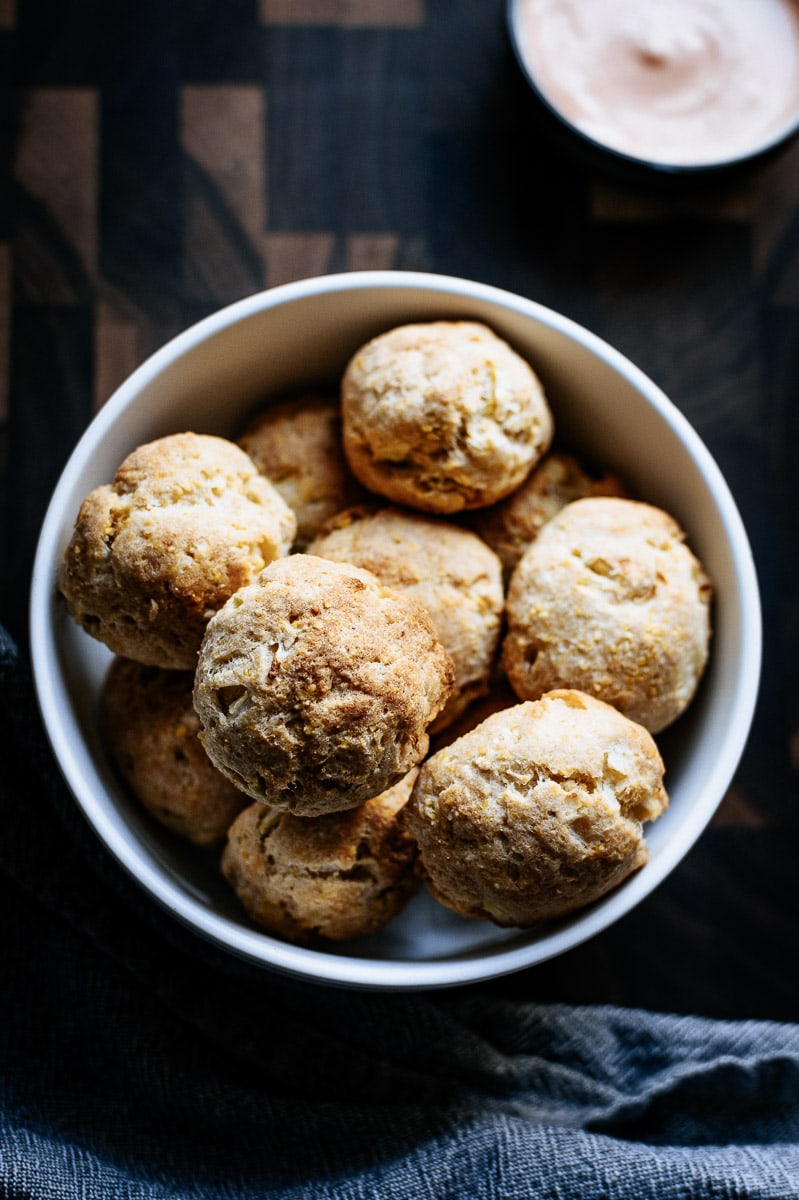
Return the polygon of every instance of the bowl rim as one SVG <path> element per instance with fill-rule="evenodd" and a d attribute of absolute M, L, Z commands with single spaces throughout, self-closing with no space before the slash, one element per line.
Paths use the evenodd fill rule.
<path fill-rule="evenodd" d="M 149 356 L 113 393 L 89 423 L 66 462 L 46 510 L 35 553 L 29 600 L 29 630 L 34 687 L 44 728 L 64 780 L 90 826 L 115 859 L 148 895 L 185 925 L 216 946 L 256 964 L 317 983 L 394 991 L 430 989 L 483 981 L 530 967 L 574 948 L 613 924 L 654 890 L 691 848 L 715 812 L 736 770 L 751 727 L 759 686 L 762 652 L 760 601 L 756 570 L 744 525 L 725 479 L 699 434 L 658 385 L 613 346 L 570 318 L 535 301 L 489 284 L 432 272 L 374 270 L 315 276 L 267 288 L 227 305 L 186 328 Z M 58 647 L 52 612 L 58 545 L 64 519 L 64 503 L 95 450 L 122 411 L 166 367 L 229 326 L 262 311 L 313 296 L 369 289 L 413 289 L 490 303 L 562 333 L 600 357 L 639 390 L 684 443 L 710 487 L 734 559 L 736 586 L 749 635 L 741 649 L 737 691 L 722 750 L 713 760 L 703 784 L 702 798 L 658 857 L 594 907 L 578 913 L 540 940 L 437 959 L 372 959 L 295 946 L 220 916 L 195 900 L 144 858 L 135 839 L 126 837 L 88 785 L 65 726 L 58 695 Z"/>
<path fill-rule="evenodd" d="M 675 163 L 668 160 L 650 158 L 619 149 L 599 140 L 579 127 L 555 105 L 541 89 L 520 45 L 516 23 L 516 14 L 523 0 L 505 0 L 505 22 L 508 36 L 517 66 L 532 95 L 559 127 L 596 155 L 604 156 L 612 163 L 644 171 L 652 177 L 687 181 L 713 177 L 754 165 L 768 158 L 790 142 L 799 132 L 799 110 L 763 140 L 755 143 L 751 149 L 727 156 L 690 163 Z"/>

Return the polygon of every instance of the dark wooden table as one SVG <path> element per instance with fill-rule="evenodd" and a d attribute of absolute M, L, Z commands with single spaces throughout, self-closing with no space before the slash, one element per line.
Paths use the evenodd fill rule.
<path fill-rule="evenodd" d="M 733 786 L 698 846 L 656 893 L 616 927 L 563 958 L 490 986 L 513 996 L 633 1005 L 714 1015 L 796 1019 L 799 1013 L 796 973 L 799 719 L 796 550 L 799 531 L 794 461 L 799 450 L 799 143 L 748 178 L 665 194 L 622 186 L 565 159 L 538 133 L 506 39 L 502 0 L 146 0 L 134 5 L 93 0 L 0 0 L 0 97 L 4 117 L 0 150 L 0 416 L 2 423 L 2 619 L 24 649 L 29 575 L 39 524 L 58 473 L 90 417 L 127 373 L 171 335 L 218 306 L 266 286 L 312 274 L 369 267 L 420 269 L 466 276 L 513 290 L 569 314 L 615 344 L 664 388 L 702 434 L 732 487 L 752 540 L 762 587 L 765 621 L 765 671 L 754 727 Z"/>

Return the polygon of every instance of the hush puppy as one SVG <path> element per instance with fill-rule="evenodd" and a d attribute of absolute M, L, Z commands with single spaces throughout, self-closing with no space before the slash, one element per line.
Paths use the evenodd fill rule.
<path fill-rule="evenodd" d="M 384 587 L 374 575 L 357 567 L 297 553 L 270 564 L 255 583 L 239 590 L 209 622 L 199 655 L 193 699 L 203 727 L 202 739 L 213 764 L 252 798 L 305 817 L 352 808 L 393 785 L 424 757 L 429 745 L 428 727 L 448 700 L 455 679 L 452 662 L 435 635 L 431 618 L 418 601 Z"/>
<path fill-rule="evenodd" d="M 321 393 L 303 393 L 267 407 L 253 418 L 237 442 L 278 491 L 297 518 L 297 531 L 293 547 L 295 551 L 304 551 L 326 521 L 342 510 L 362 501 L 366 492 L 351 473 L 343 451 L 341 427 L 341 408 L 338 396 Z"/>
<path fill-rule="evenodd" d="M 418 842 L 422 875 L 434 897 L 463 916 L 489 919 L 501 926 L 527 926 L 565 916 L 603 896 L 648 860 L 641 822 L 655 820 L 667 806 L 662 760 L 650 734 L 607 704 L 573 690 L 563 690 L 500 711 L 423 763 L 404 817 L 405 827 Z"/>
<path fill-rule="evenodd" d="M 296 528 L 296 517 L 242 449 L 224 438 L 188 432 L 169 436 L 137 447 L 120 465 L 111 483 L 97 488 L 84 500 L 61 565 L 59 585 L 71 616 L 88 632 L 120 656 L 167 669 L 193 669 L 207 620 L 238 588 L 252 581 L 264 566 L 289 550 Z"/>
<path fill-rule="evenodd" d="M 692 701 L 709 654 L 711 584 L 673 517 L 658 508 L 625 498 L 587 498 L 571 502 L 546 524 L 516 566 L 510 582 L 506 606 L 508 626 L 502 649 L 502 664 L 519 699 L 534 699 L 555 688 L 576 688 L 603 699 L 656 734 L 676 720 Z"/>
<path fill-rule="evenodd" d="M 540 381 L 526 361 L 488 327 L 475 321 L 437 321 L 400 326 L 374 338 L 355 353 L 344 372 L 341 388 L 344 448 L 353 472 L 365 486 L 395 502 L 437 513 L 453 513 L 494 503 L 517 487 L 549 446 L 554 431 L 551 413 Z"/>
<path fill-rule="evenodd" d="M 400 827 L 398 817 L 408 798 L 417 773 L 415 769 L 393 787 L 352 810 L 305 819 L 257 802 L 245 809 L 231 827 L 222 858 L 222 872 L 254 923 L 294 943 L 305 944 L 321 938 L 338 941 L 376 933 L 398 914 L 419 885 L 413 867 L 416 855 L 415 843 Z"/>
<path fill-rule="evenodd" d="M 342 562 L 349 562 L 373 572 L 384 585 L 417 598 L 430 613 L 439 640 L 452 659 L 455 667 L 455 688 L 448 703 L 431 728 L 436 731 L 453 721 L 473 700 L 487 692 L 499 641 L 504 602 L 500 560 L 476 534 L 441 520 L 397 508 L 372 509 L 360 508 L 339 513 L 308 549 L 312 554 Z"/>
<path fill-rule="evenodd" d="M 146 810 L 167 829 L 197 845 L 206 846 L 221 841 L 233 820 L 247 803 L 247 798 L 212 765 L 199 739 L 200 723 L 192 704 L 193 672 L 169 671 L 118 657 L 112 660 L 101 693 L 101 719 L 104 738 L 111 758 L 124 781 Z"/>
<path fill-rule="evenodd" d="M 592 473 L 573 455 L 551 450 L 539 463 L 516 491 L 497 504 L 477 515 L 475 530 L 500 558 L 506 584 L 519 559 L 544 525 L 568 503 L 589 496 L 628 496 L 629 492 L 621 479 L 611 472 Z"/>

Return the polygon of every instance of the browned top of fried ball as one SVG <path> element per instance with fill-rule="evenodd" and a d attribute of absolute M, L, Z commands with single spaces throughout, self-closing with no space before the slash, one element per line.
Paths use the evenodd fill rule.
<path fill-rule="evenodd" d="M 656 734 L 674 721 L 691 702 L 709 654 L 711 585 L 702 567 L 685 542 L 683 532 L 671 516 L 660 509 L 631 499 L 587 498 L 570 503 L 548 522 L 517 564 L 510 583 L 506 607 L 509 628 L 503 644 L 502 663 L 519 698 L 534 699 L 553 688 L 574 687 L 601 698 Z"/>
<path fill-rule="evenodd" d="M 369 341 L 350 360 L 342 380 L 343 445 L 354 474 L 370 489 L 398 503 L 437 513 L 453 513 L 492 504 L 517 487 L 549 446 L 553 431 L 552 417 L 540 382 L 528 363 L 488 327 L 475 321 L 437 321 L 399 326 Z"/>
<path fill-rule="evenodd" d="M 502 926 L 526 926 L 569 914 L 602 896 L 648 860 L 641 823 L 656 819 L 667 805 L 662 761 L 651 734 L 607 704 L 574 690 L 563 690 L 500 711 L 423 763 L 405 815 L 405 824 L 418 843 L 423 873 L 431 891 L 441 902 L 465 916 L 487 918 Z"/>
<path fill-rule="evenodd" d="M 207 752 L 218 768 L 251 797 L 307 817 L 354 807 L 394 784 L 424 757 L 429 745 L 428 727 L 447 701 L 454 682 L 454 665 L 436 637 L 429 614 L 416 600 L 384 587 L 374 575 L 357 567 L 297 553 L 275 562 L 252 584 L 236 593 L 209 623 L 198 660 L 194 696 Z"/>
<path fill-rule="evenodd" d="M 436 731 L 456 718 L 475 698 L 487 692 L 499 640 L 504 601 L 500 562 L 491 549 L 475 534 L 450 523 L 409 510 L 361 507 L 338 514 L 308 549 L 321 557 L 352 563 L 373 572 L 385 585 L 418 599 L 430 613 L 438 637 L 455 665 L 455 686 L 449 702 L 434 724 Z"/>
<path fill-rule="evenodd" d="M 249 915 L 259 926 L 300 945 L 321 938 L 339 941 L 377 932 L 399 913 L 419 884 L 413 870 L 416 845 L 397 820 L 408 798 L 417 773 L 415 769 L 393 787 L 355 809 L 306 819 L 256 802 L 247 808 L 231 827 L 222 859 L 222 871 Z"/>
<path fill-rule="evenodd" d="M 122 462 L 111 483 L 96 488 L 83 503 L 62 562 L 59 584 L 71 616 L 88 632 L 122 656 L 167 669 L 193 669 L 207 620 L 236 589 L 252 581 L 264 566 L 290 549 L 297 522 L 287 505 L 241 449 L 224 438 L 187 432 L 168 436 L 138 447 Z"/>
<path fill-rule="evenodd" d="M 497 504 L 479 513 L 474 527 L 501 559 L 506 582 L 522 554 L 544 525 L 568 503 L 587 496 L 630 496 L 627 487 L 617 475 L 609 472 L 592 472 L 573 455 L 557 451 L 549 451 L 516 491 Z"/>
<path fill-rule="evenodd" d="M 305 550 L 327 520 L 343 509 L 359 502 L 364 498 L 364 490 L 351 473 L 342 446 L 340 397 L 323 393 L 303 393 L 270 405 L 253 418 L 239 440 L 239 444 L 280 493 L 297 518 L 297 531 L 293 548 L 297 551 Z"/>
<path fill-rule="evenodd" d="M 197 845 L 210 845 L 222 840 L 232 822 L 245 805 L 248 799 L 213 767 L 199 739 L 200 723 L 192 704 L 193 672 L 169 671 L 118 657 L 112 660 L 101 693 L 101 720 L 105 744 L 116 769 L 144 808 L 166 828 Z"/>

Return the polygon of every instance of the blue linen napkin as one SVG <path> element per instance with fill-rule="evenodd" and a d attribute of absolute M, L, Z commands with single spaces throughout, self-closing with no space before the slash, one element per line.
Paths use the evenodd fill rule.
<path fill-rule="evenodd" d="M 106 854 L 65 790 L 41 730 L 27 664 L 6 632 L 0 628 L 0 709 L 9 757 L 0 776 L 2 935 L 0 978 L 0 1197 L 63 1200 L 263 1197 L 350 1200 L 393 1198 L 561 1200 L 795 1200 L 799 1195 L 799 1026 L 767 1021 L 723 1021 L 614 1007 L 524 1003 L 476 987 L 413 995 L 385 995 L 313 986 L 256 968 L 201 942 L 149 901 Z"/>

